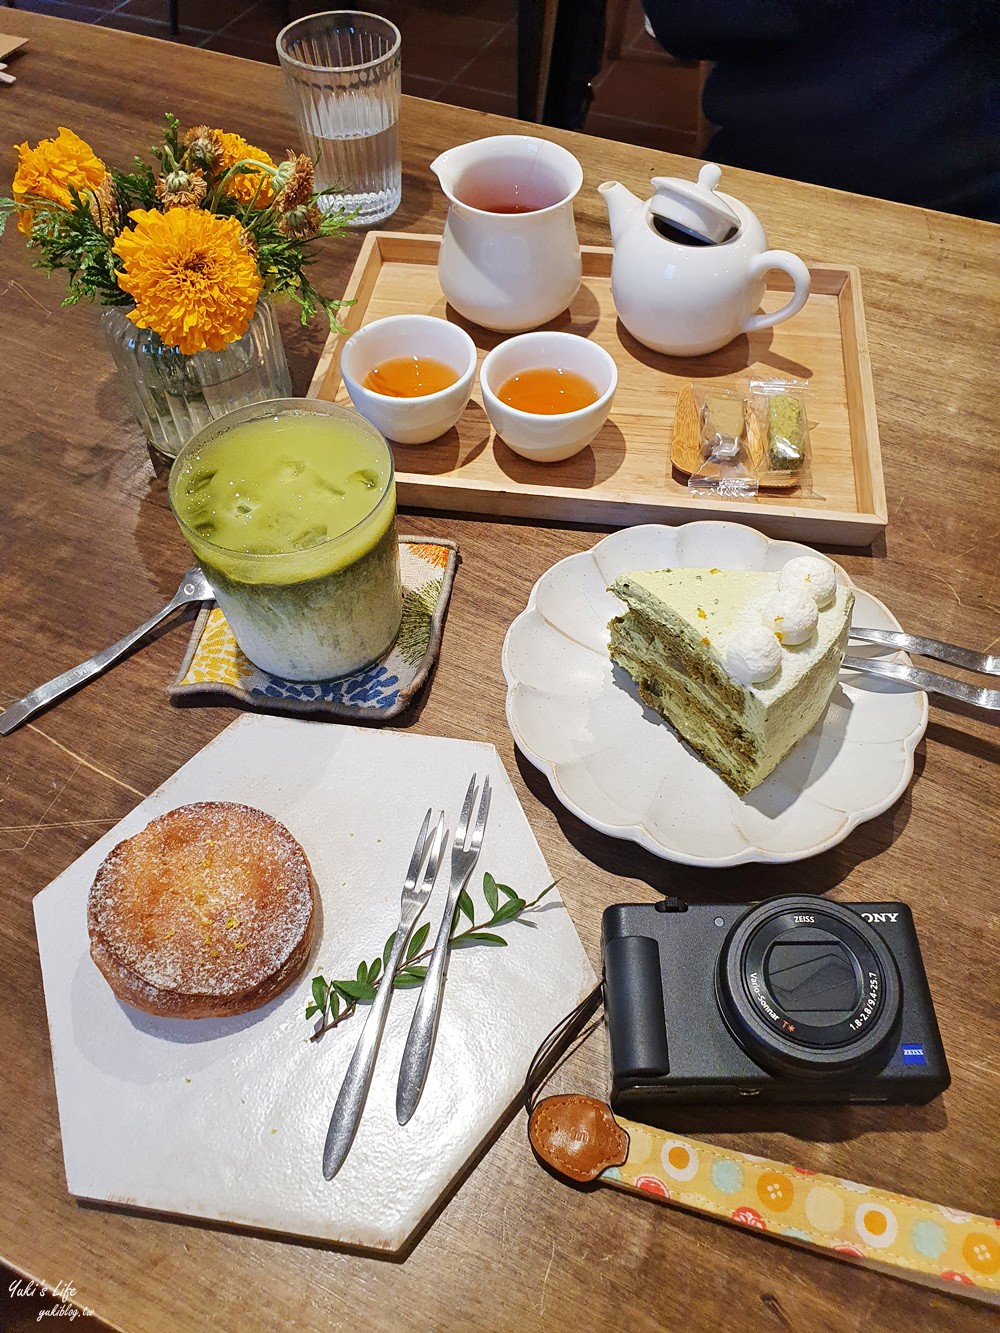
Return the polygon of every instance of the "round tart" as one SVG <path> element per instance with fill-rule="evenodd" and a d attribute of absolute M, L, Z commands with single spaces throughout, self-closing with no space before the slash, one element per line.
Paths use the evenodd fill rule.
<path fill-rule="evenodd" d="M 92 957 L 119 999 L 152 1014 L 180 1018 L 229 1016 L 255 1009 L 275 997 L 302 973 L 308 961 L 314 926 L 314 888 L 309 864 L 303 850 L 284 825 L 268 814 L 247 806 L 220 802 L 203 802 L 180 807 L 152 821 L 140 833 L 118 844 L 100 866 L 87 903 Z"/>

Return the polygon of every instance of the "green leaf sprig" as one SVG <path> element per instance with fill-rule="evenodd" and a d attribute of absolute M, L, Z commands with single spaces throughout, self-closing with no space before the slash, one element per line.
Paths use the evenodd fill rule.
<path fill-rule="evenodd" d="M 494 931 L 517 920 L 523 925 L 534 928 L 536 923 L 524 919 L 524 914 L 536 907 L 555 886 L 554 880 L 534 899 L 527 901 L 509 886 L 500 883 L 487 871 L 483 878 L 482 893 L 490 913 L 489 918 L 477 923 L 475 904 L 466 889 L 460 894 L 451 925 L 450 949 L 478 946 L 505 947 L 509 942 Z M 394 931 L 386 941 L 381 954 L 370 962 L 360 961 L 353 978 L 329 979 L 319 974 L 312 981 L 312 999 L 306 1009 L 306 1020 L 318 1018 L 317 1028 L 309 1039 L 314 1041 L 350 1017 L 360 1003 L 372 1002 L 385 976 L 385 970 L 397 936 Z M 403 960 L 393 980 L 393 989 L 407 989 L 421 986 L 432 948 L 424 948 L 430 929 L 430 922 L 424 922 L 411 937 Z M 470 923 L 463 930 L 463 917 Z"/>

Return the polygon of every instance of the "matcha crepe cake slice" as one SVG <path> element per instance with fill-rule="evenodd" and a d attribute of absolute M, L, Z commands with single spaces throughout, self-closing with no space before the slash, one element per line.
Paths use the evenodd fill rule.
<path fill-rule="evenodd" d="M 823 715 L 835 685 L 846 646 L 855 595 L 826 560 L 798 556 L 777 572 L 681 568 L 630 572 L 617 579 L 610 590 L 627 605 L 627 612 L 611 621 L 610 655 L 636 682 L 641 698 L 670 722 L 687 743 L 742 797 L 765 779 Z"/>

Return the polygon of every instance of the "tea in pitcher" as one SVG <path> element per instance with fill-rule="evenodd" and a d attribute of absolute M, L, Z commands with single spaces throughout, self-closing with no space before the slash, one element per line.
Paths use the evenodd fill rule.
<path fill-rule="evenodd" d="M 483 212 L 498 214 L 524 214 L 536 212 L 562 202 L 566 192 L 565 185 L 554 172 L 536 163 L 501 162 L 479 164 L 466 170 L 455 186 L 455 197 L 459 202 Z"/>

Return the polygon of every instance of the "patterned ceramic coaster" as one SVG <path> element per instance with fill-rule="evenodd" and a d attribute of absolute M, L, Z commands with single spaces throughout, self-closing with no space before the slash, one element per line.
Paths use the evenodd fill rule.
<path fill-rule="evenodd" d="M 447 540 L 429 542 L 411 537 L 399 538 L 400 571 L 403 590 L 403 615 L 400 633 L 388 653 L 379 661 L 355 675 L 327 683 L 307 684 L 285 681 L 263 672 L 243 655 L 221 610 L 213 604 L 204 607 L 197 619 L 187 653 L 169 694 L 172 700 L 195 694 L 202 696 L 225 695 L 249 704 L 292 713 L 324 713 L 353 719 L 388 720 L 403 712 L 424 684 L 436 658 L 458 558 L 457 544 Z"/>

